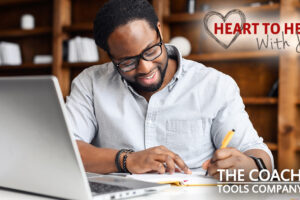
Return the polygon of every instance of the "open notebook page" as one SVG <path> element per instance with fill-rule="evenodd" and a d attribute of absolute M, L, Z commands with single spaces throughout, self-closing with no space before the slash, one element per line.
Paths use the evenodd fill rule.
<path fill-rule="evenodd" d="M 164 174 L 151 173 L 141 174 L 133 174 L 131 175 L 127 174 L 126 177 L 148 182 L 163 183 L 171 184 L 181 186 L 213 186 L 217 185 L 217 180 L 213 179 L 212 177 L 206 176 L 205 175 L 205 171 L 201 170 L 193 170 L 192 174 L 176 173 L 172 174 L 172 175 L 168 173 Z"/>

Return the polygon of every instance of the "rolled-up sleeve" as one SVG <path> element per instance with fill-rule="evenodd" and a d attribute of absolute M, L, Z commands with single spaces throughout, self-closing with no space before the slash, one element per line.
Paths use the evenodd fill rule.
<path fill-rule="evenodd" d="M 72 83 L 70 96 L 67 97 L 66 108 L 67 106 L 67 114 L 68 118 L 71 128 L 71 130 L 77 140 L 81 140 L 88 143 L 91 143 L 98 129 L 97 122 L 94 112 L 94 108 L 92 86 L 92 82 L 87 73 L 83 72 L 78 76 L 74 79 Z"/>
<path fill-rule="evenodd" d="M 224 76 L 226 77 L 223 83 L 223 94 L 219 97 L 223 99 L 223 103 L 216 116 L 213 120 L 211 132 L 213 141 L 216 148 L 220 148 L 223 140 L 225 136 L 230 130 L 234 129 L 235 133 L 232 139 L 228 145 L 228 147 L 233 147 L 237 149 L 242 152 L 252 149 L 260 149 L 265 151 L 269 155 L 272 162 L 272 167 L 274 170 L 274 163 L 272 153 L 264 142 L 262 137 L 259 137 L 251 122 L 247 113 L 244 106 L 243 101 L 240 95 L 240 91 L 237 85 L 233 79 L 228 76 Z M 224 87 L 226 84 L 226 88 Z"/>

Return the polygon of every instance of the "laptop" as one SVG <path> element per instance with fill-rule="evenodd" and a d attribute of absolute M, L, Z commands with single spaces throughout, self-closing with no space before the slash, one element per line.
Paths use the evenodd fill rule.
<path fill-rule="evenodd" d="M 158 184 L 140 181 L 124 177 L 109 175 L 102 175 L 92 174 L 86 175 L 77 146 L 69 127 L 66 115 L 66 110 L 64 102 L 57 79 L 53 76 L 33 76 L 29 77 L 8 77 L 0 78 L 0 158 L 1 162 L 0 167 L 0 187 L 40 194 L 45 196 L 56 197 L 66 199 L 115 199 L 124 198 L 151 193 L 167 188 L 169 185 Z"/>

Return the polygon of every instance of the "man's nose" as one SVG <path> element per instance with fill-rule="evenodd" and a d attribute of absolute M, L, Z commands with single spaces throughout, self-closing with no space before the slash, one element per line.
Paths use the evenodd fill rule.
<path fill-rule="evenodd" d="M 139 62 L 139 64 L 137 68 L 137 73 L 142 74 L 146 74 L 150 73 L 153 68 L 153 63 L 151 61 L 147 61 L 141 58 Z"/>

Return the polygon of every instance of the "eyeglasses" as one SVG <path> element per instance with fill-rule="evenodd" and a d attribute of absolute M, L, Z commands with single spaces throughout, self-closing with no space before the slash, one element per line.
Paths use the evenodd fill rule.
<path fill-rule="evenodd" d="M 137 68 L 139 64 L 139 62 L 141 58 L 144 60 L 148 61 L 152 61 L 159 57 L 162 53 L 162 45 L 163 43 L 159 32 L 157 27 L 156 26 L 156 31 L 159 37 L 160 41 L 152 46 L 142 51 L 142 53 L 136 56 L 129 57 L 122 59 L 119 63 L 115 63 L 113 60 L 112 56 L 108 53 L 114 65 L 123 72 L 128 72 L 133 70 Z"/>

